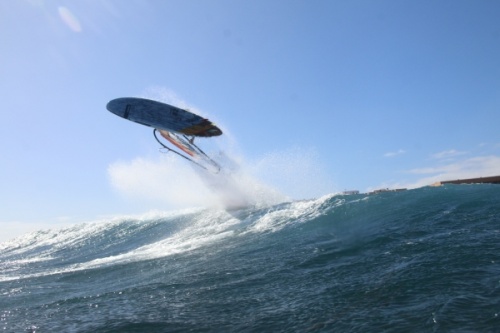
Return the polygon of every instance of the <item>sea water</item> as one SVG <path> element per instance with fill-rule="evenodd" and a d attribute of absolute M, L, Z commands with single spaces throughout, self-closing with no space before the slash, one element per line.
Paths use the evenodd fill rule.
<path fill-rule="evenodd" d="M 320 198 L 249 208 L 233 211 L 198 209 L 152 214 L 139 218 L 121 218 L 77 225 L 66 229 L 46 230 L 28 234 L 0 244 L 0 332 L 439 332 L 500 332 L 500 185 L 478 185 L 453 185 L 371 195 L 328 195 Z"/>

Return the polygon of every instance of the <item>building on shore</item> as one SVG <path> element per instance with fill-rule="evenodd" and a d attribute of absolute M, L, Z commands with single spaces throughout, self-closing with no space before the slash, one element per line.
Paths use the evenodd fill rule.
<path fill-rule="evenodd" d="M 354 195 L 359 194 L 359 191 L 357 190 L 346 190 L 341 193 L 343 195 Z"/>
<path fill-rule="evenodd" d="M 399 192 L 407 190 L 406 188 L 393 189 L 385 188 L 386 189 L 381 189 L 375 190 L 371 192 L 368 193 L 369 195 L 382 193 L 387 192 Z"/>

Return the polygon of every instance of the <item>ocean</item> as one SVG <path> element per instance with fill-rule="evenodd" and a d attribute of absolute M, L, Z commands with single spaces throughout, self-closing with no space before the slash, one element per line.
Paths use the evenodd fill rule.
<path fill-rule="evenodd" d="M 500 185 L 449 185 L 375 194 L 329 195 L 318 198 L 230 211 L 200 208 L 85 223 L 62 229 L 43 230 L 0 243 L 0 331 L 5 332 L 349 332 L 500 332 Z"/>

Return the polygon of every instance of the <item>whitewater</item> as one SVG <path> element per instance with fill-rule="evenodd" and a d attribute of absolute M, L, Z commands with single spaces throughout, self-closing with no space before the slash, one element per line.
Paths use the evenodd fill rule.
<path fill-rule="evenodd" d="M 231 211 L 199 208 L 147 214 L 141 217 L 123 217 L 81 224 L 61 229 L 44 230 L 24 235 L 0 244 L 0 329 L 4 332 L 352 332 L 496 332 L 500 324 L 500 185 L 451 185 L 369 195 L 327 195 L 316 199 L 286 202 Z"/>

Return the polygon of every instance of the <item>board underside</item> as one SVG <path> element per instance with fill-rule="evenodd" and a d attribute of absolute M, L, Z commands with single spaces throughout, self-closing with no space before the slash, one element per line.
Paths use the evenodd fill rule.
<path fill-rule="evenodd" d="M 127 98 L 118 98 L 111 101 L 107 104 L 107 109 L 111 112 L 125 119 L 148 126 L 159 129 L 192 136 L 208 137 L 221 135 L 222 131 L 210 121 L 188 111 L 163 103 L 151 100 L 140 98 Z"/>

